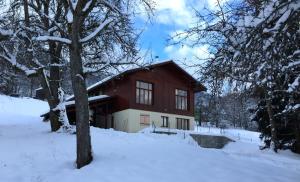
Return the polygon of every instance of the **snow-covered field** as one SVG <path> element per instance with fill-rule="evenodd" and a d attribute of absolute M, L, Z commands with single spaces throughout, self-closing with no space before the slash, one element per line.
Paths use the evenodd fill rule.
<path fill-rule="evenodd" d="M 298 182 L 300 177 L 300 156 L 287 151 L 282 151 L 276 154 L 271 151 L 262 151 L 258 149 L 259 142 L 257 138 L 258 134 L 231 130 L 226 131 L 225 135 L 237 139 L 237 142 L 231 143 L 221 150 L 213 149 L 205 149 L 197 146 L 189 136 L 184 139 L 182 134 L 172 136 L 146 133 L 131 134 L 109 130 L 91 128 L 94 161 L 89 165 L 79 170 L 75 168 L 75 136 L 63 133 L 50 133 L 49 123 L 42 123 L 39 114 L 47 110 L 47 104 L 38 100 L 24 98 L 22 99 L 12 98 L 0 95 L 0 182 L 83 182 L 118 182 L 122 181 L 135 182 L 197 182 L 201 181 L 206 182 L 236 182 L 240 181 L 247 182 L 259 181 L 268 182 Z M 206 133 L 217 133 L 220 131 L 201 127 L 199 132 Z"/>

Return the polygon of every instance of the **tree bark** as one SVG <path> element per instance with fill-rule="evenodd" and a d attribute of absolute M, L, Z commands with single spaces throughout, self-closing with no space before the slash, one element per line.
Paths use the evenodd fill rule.
<path fill-rule="evenodd" d="M 52 110 L 57 107 L 57 103 L 53 100 L 52 93 L 52 92 L 48 83 L 50 82 L 45 74 L 43 69 L 40 69 L 38 74 L 39 74 L 41 85 L 45 94 L 45 96 L 47 100 L 50 110 L 49 113 L 49 117 L 50 121 L 51 131 L 56 131 L 60 128 L 61 124 L 59 121 L 59 116 L 57 112 Z"/>
<path fill-rule="evenodd" d="M 29 27 L 30 25 L 29 13 L 28 6 L 28 1 L 27 0 L 23 0 L 24 6 L 24 10 L 25 24 L 26 27 Z"/>
<path fill-rule="evenodd" d="M 267 98 L 266 101 L 267 110 L 269 118 L 271 131 L 271 141 L 273 142 L 274 146 L 274 151 L 277 152 L 278 146 L 277 133 L 276 124 L 274 118 L 273 110 L 272 108 L 272 104 L 270 98 Z"/>
<path fill-rule="evenodd" d="M 201 113 L 202 111 L 201 104 L 198 105 L 200 105 L 198 111 L 199 109 L 199 126 L 201 126 L 201 122 L 202 120 L 201 115 L 202 117 Z"/>
<path fill-rule="evenodd" d="M 295 119 L 299 121 L 295 123 L 295 130 L 294 128 L 295 136 L 296 141 L 295 139 L 294 149 L 294 153 L 295 152 L 300 154 L 300 122 L 299 124 L 300 118 L 300 113 L 297 114 Z"/>
<path fill-rule="evenodd" d="M 73 22 L 71 25 L 69 32 L 71 36 L 72 43 L 69 47 L 70 53 L 70 63 L 71 71 L 72 85 L 74 93 L 75 100 L 76 116 L 76 126 L 77 148 L 77 158 L 76 162 L 77 164 L 77 168 L 80 168 L 88 164 L 92 161 L 92 157 L 91 140 L 90 133 L 89 114 L 88 95 L 84 77 L 82 62 L 81 53 L 81 45 L 79 41 L 79 35 L 81 22 L 80 20 L 80 16 L 74 14 L 73 18 Z"/>
<path fill-rule="evenodd" d="M 59 65 L 60 61 L 56 54 L 55 50 L 56 46 L 56 43 L 52 42 L 49 42 L 50 58 L 50 65 L 51 63 L 50 70 L 49 88 L 51 91 L 51 101 L 52 109 L 54 109 L 59 103 L 58 88 L 59 90 L 60 84 L 60 70 Z M 54 112 L 50 112 L 50 117 L 51 129 L 52 131 L 56 131 L 59 130 L 62 124 L 59 120 L 59 114 L 58 114 Z"/>

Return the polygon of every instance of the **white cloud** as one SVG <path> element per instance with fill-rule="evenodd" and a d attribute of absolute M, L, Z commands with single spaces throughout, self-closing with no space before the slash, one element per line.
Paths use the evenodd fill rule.
<path fill-rule="evenodd" d="M 166 47 L 165 47 L 164 51 L 167 53 L 170 58 L 178 60 L 185 60 L 189 62 L 195 60 L 199 61 L 199 59 L 206 59 L 212 56 L 209 54 L 208 45 L 204 45 L 192 47 L 185 45 L 179 46 L 171 45 Z"/>
<path fill-rule="evenodd" d="M 181 66 L 185 67 L 188 72 L 193 75 L 198 76 L 200 76 L 195 73 L 200 69 L 197 65 L 195 68 L 195 65 L 203 64 L 204 62 L 205 61 L 201 59 L 206 59 L 210 57 L 211 57 L 208 50 L 208 45 L 206 45 L 191 47 L 185 45 L 179 46 L 170 45 L 170 46 L 165 47 L 164 51 L 167 53 L 170 59 L 178 61 L 178 62 Z"/>
<path fill-rule="evenodd" d="M 216 8 L 217 0 L 199 0 L 195 1 L 191 0 L 156 0 L 157 5 L 156 9 L 157 11 L 156 15 L 159 22 L 160 23 L 168 24 L 173 25 L 171 24 L 177 25 L 175 28 L 176 31 L 169 32 L 170 37 L 174 37 L 174 42 L 178 42 L 181 38 L 185 37 L 184 30 L 192 25 L 195 17 L 194 14 L 194 8 L 199 11 L 205 7 L 212 9 Z M 193 42 L 194 42 L 199 38 L 195 35 L 190 37 L 184 41 L 186 44 L 181 46 L 177 46 L 172 45 L 165 47 L 164 51 L 170 58 L 184 60 L 188 62 L 195 60 L 200 61 L 196 58 L 205 59 L 211 57 L 208 50 L 208 45 L 188 46 Z M 219 2 L 222 4 L 228 0 L 220 0 Z M 180 34 L 182 36 L 174 36 Z"/>
<path fill-rule="evenodd" d="M 192 1 L 190 0 L 155 0 L 156 5 L 156 9 L 155 13 L 157 22 L 160 23 L 165 24 L 178 26 L 187 27 L 187 25 L 193 22 L 194 15 L 193 12 L 192 5 L 187 3 Z"/>
<path fill-rule="evenodd" d="M 215 7 L 217 0 L 152 0 L 156 3 L 155 10 L 155 23 L 157 23 L 172 26 L 174 31 L 170 31 L 169 34 L 172 38 L 176 33 L 183 33 L 186 28 L 192 27 L 197 20 L 195 16 L 195 9 L 199 11 L 205 7 L 212 9 Z M 179 60 L 185 61 L 185 62 L 193 64 L 195 62 L 199 63 L 199 59 L 196 58 L 204 59 L 211 56 L 208 50 L 208 45 L 201 45 L 193 47 L 186 45 L 170 45 L 165 47 L 163 51 L 167 54 L 170 59 Z M 188 38 L 190 40 L 186 40 L 187 44 L 198 38 L 196 36 Z M 177 36 L 178 40 L 181 38 Z M 226 1 L 222 0 L 220 1 Z"/>
<path fill-rule="evenodd" d="M 200 10 L 204 8 L 204 7 L 208 7 L 210 9 L 215 9 L 217 6 L 217 2 L 218 0 L 154 0 L 155 4 L 156 4 L 155 9 L 155 13 L 156 21 L 159 23 L 178 26 L 184 27 L 188 27 L 191 24 L 195 22 L 195 18 L 194 9 Z M 221 5 L 228 0 L 219 0 L 219 1 Z"/>

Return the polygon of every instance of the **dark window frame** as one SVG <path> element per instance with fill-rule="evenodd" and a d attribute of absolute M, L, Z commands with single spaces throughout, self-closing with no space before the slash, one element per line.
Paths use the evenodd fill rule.
<path fill-rule="evenodd" d="M 136 90 L 135 88 L 136 99 L 135 99 L 137 104 L 149 105 L 153 105 L 153 99 L 154 85 L 153 83 L 140 80 L 136 80 L 135 85 Z"/>
<path fill-rule="evenodd" d="M 189 119 L 181 118 L 176 118 L 176 127 L 177 129 L 188 130 L 190 129 L 190 120 Z"/>
<path fill-rule="evenodd" d="M 189 108 L 188 94 L 189 94 L 187 90 L 176 88 L 175 91 L 175 108 L 178 110 L 188 110 Z"/>
<path fill-rule="evenodd" d="M 164 127 L 168 128 L 169 126 L 169 117 L 165 116 L 161 116 L 162 120 L 162 126 L 160 127 Z"/>

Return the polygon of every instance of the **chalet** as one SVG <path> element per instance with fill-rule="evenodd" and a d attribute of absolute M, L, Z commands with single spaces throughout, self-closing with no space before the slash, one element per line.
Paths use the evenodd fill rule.
<path fill-rule="evenodd" d="M 107 78 L 88 87 L 90 114 L 90 125 L 102 128 L 113 128 L 117 130 L 128 132 L 136 132 L 153 124 L 157 127 L 163 127 L 175 129 L 189 130 L 193 130 L 194 126 L 194 93 L 207 90 L 206 88 L 183 69 L 172 61 L 158 63 L 142 68 L 137 68 L 125 71 L 115 76 Z M 68 117 L 71 123 L 76 120 L 74 103 L 72 96 L 67 103 L 67 109 Z"/>

